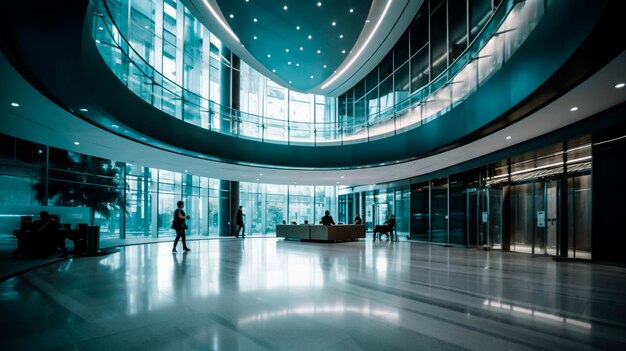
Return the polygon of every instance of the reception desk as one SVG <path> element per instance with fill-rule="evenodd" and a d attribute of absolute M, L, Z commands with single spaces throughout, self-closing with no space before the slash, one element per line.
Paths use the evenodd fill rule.
<path fill-rule="evenodd" d="M 365 225 L 352 225 L 348 224 L 344 225 L 331 225 L 327 226 L 323 225 L 310 225 L 306 224 L 298 225 L 284 225 L 280 224 L 276 226 L 276 236 L 285 238 L 318 241 L 351 241 L 356 240 L 359 238 L 365 238 Z"/>

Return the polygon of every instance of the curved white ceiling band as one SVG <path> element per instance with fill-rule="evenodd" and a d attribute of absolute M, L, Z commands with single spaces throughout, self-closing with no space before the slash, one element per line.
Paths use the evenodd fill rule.
<path fill-rule="evenodd" d="M 238 38 L 232 30 L 222 19 L 209 3 L 207 0 L 203 0 L 204 3 L 211 13 L 222 27 L 238 42 L 240 42 L 239 38 Z"/>
<path fill-rule="evenodd" d="M 383 20 L 393 0 L 388 0 L 388 1 L 379 19 L 374 28 L 365 42 L 361 47 L 357 53 L 353 56 L 346 66 L 345 66 L 336 74 L 332 78 L 322 85 L 320 89 L 324 89 L 331 84 L 346 72 L 352 65 L 361 54 L 367 46 L 372 38 L 374 36 Z"/>

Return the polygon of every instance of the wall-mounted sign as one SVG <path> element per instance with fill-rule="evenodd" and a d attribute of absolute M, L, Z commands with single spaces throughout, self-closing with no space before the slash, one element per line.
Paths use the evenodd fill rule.
<path fill-rule="evenodd" d="M 537 227 L 545 227 L 545 211 L 537 211 Z"/>

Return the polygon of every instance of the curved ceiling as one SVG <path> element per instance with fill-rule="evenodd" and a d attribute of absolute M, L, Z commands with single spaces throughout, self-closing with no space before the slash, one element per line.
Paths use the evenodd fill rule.
<path fill-rule="evenodd" d="M 353 85 L 373 69 L 395 43 L 414 17 L 424 0 L 344 0 L 340 1 L 308 0 L 236 0 L 182 0 L 188 9 L 235 54 L 252 67 L 277 83 L 293 90 L 328 95 L 338 95 L 344 91 L 348 81 Z"/>
<path fill-rule="evenodd" d="M 626 77 L 626 51 L 584 82 L 548 105 L 518 122 L 478 140 L 455 149 L 425 158 L 378 167 L 337 170 L 289 170 L 228 164 L 174 153 L 116 134 L 87 122 L 75 116 L 48 99 L 23 78 L 7 60 L 4 55 L 0 54 L 0 108 L 1 117 L 0 132 L 20 138 L 64 149 L 128 163 L 219 179 L 276 184 L 323 185 L 337 185 L 341 186 L 385 183 L 414 177 L 444 169 L 518 144 L 579 121 L 626 101 L 626 90 L 614 88 L 616 82 L 624 81 Z M 580 107 L 576 112 L 569 111 L 572 106 Z M 11 105 L 17 102 L 18 108 Z"/>

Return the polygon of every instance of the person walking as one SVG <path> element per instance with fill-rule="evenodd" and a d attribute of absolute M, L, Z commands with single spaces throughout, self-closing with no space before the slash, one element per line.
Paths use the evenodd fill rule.
<path fill-rule="evenodd" d="M 190 219 L 190 216 L 186 215 L 183 209 L 184 207 L 184 201 L 177 201 L 177 208 L 174 213 L 174 218 L 172 222 L 172 229 L 175 229 L 176 235 L 172 252 L 177 252 L 176 247 L 179 239 L 182 239 L 183 251 L 190 251 L 186 244 L 186 228 L 187 230 L 186 219 Z"/>
<path fill-rule="evenodd" d="M 242 230 L 242 238 L 245 238 L 245 230 L 244 215 L 242 211 L 242 206 L 239 206 L 238 209 L 236 216 L 236 223 L 237 227 L 236 232 L 236 236 L 238 239 L 240 231 Z"/>

